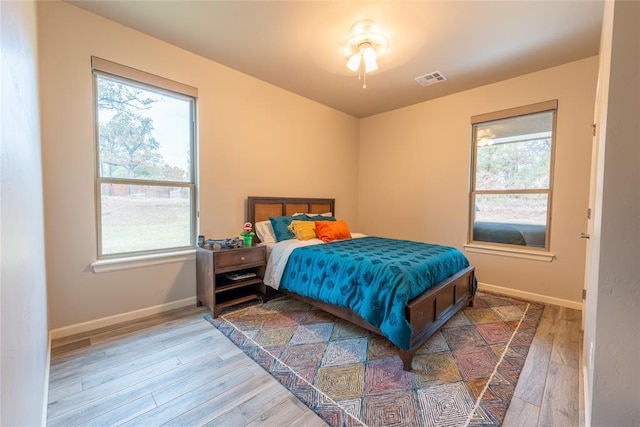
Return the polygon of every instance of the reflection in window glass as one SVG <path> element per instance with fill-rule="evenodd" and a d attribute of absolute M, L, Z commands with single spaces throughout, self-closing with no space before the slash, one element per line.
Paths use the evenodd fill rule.
<path fill-rule="evenodd" d="M 541 247 L 545 246 L 548 199 L 547 194 L 515 194 L 476 194 L 474 201 L 473 240 L 478 241 Z"/>

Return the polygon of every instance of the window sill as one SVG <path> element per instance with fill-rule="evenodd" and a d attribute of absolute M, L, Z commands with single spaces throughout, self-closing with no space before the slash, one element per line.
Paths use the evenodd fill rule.
<path fill-rule="evenodd" d="M 195 249 L 189 249 L 183 251 L 158 254 L 144 255 L 122 258 L 118 258 L 103 260 L 99 260 L 91 263 L 91 267 L 94 273 L 102 273 L 129 269 L 164 264 L 170 263 L 183 262 L 195 259 Z"/>
<path fill-rule="evenodd" d="M 554 253 L 548 252 L 527 250 L 507 248 L 474 244 L 464 244 L 463 246 L 466 251 L 480 253 L 503 256 L 510 257 L 527 259 L 547 262 L 551 262 L 555 257 Z"/>

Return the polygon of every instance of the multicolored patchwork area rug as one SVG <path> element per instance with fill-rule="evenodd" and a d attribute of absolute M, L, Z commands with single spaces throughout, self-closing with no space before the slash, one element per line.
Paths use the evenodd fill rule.
<path fill-rule="evenodd" d="M 381 337 L 292 298 L 284 297 L 260 304 L 225 312 L 216 319 L 208 319 L 234 343 L 329 424 L 333 426 L 499 426 L 504 418 L 543 310 L 544 305 L 481 292 L 476 295 L 474 307 L 459 312 L 420 348 L 414 358 L 411 372 L 404 372 L 397 348 Z"/>

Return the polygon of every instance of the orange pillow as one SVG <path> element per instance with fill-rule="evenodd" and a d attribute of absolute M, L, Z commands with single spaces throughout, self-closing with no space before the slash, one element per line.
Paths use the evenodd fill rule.
<path fill-rule="evenodd" d="M 324 242 L 329 242 L 334 240 L 347 239 L 352 238 L 349 228 L 344 220 L 339 220 L 335 221 L 316 221 L 315 223 L 316 231 L 318 238 Z"/>

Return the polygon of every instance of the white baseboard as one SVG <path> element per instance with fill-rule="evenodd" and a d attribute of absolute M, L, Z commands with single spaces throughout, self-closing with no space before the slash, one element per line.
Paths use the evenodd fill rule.
<path fill-rule="evenodd" d="M 50 333 L 51 339 L 56 339 L 109 326 L 128 321 L 137 319 L 183 307 L 196 304 L 196 296 L 180 300 L 141 309 L 129 312 L 93 320 L 77 324 L 51 330 Z"/>
<path fill-rule="evenodd" d="M 523 299 L 545 303 L 569 308 L 579 310 L 583 310 L 583 306 L 582 302 L 567 300 L 529 292 L 516 290 L 509 288 L 502 287 L 480 282 L 478 282 L 478 290 L 492 292 Z"/>

